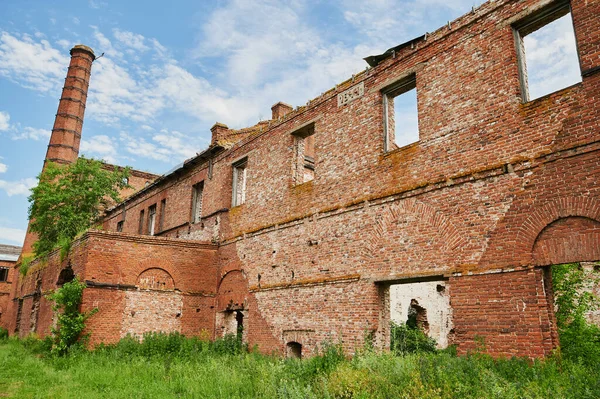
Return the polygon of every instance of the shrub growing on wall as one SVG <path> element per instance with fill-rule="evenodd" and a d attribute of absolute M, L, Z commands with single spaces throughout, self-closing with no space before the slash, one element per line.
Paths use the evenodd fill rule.
<path fill-rule="evenodd" d="M 589 364 L 600 364 L 600 328 L 587 320 L 586 316 L 589 312 L 598 308 L 599 304 L 599 298 L 592 294 L 590 288 L 597 284 L 600 279 L 599 273 L 592 271 L 588 273 L 578 264 L 565 264 L 552 266 L 552 276 L 555 299 L 557 324 L 562 354 L 566 357 Z"/>
<path fill-rule="evenodd" d="M 85 321 L 92 315 L 96 313 L 97 309 L 84 313 L 79 310 L 82 300 L 83 291 L 87 285 L 76 278 L 66 283 L 47 298 L 55 302 L 53 310 L 57 315 L 57 326 L 52 328 L 52 333 L 54 336 L 54 344 L 51 352 L 62 355 L 68 352 L 69 348 L 82 341 L 82 333 L 85 328 Z"/>

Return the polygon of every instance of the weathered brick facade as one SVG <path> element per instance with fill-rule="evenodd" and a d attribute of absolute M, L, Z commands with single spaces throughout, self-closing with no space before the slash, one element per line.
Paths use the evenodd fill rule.
<path fill-rule="evenodd" d="M 272 120 L 237 131 L 219 123 L 213 127 L 213 142 L 208 149 L 106 212 L 103 229 L 112 233 L 121 221 L 124 234 L 94 232 L 82 239 L 71 255 L 74 272 L 89 282 L 84 308 L 98 307 L 101 311 L 89 321 L 93 342 L 113 341 L 126 334 L 157 329 L 218 336 L 243 323 L 243 338 L 263 351 L 285 353 L 288 343 L 301 343 L 303 354 L 310 354 L 325 341 L 341 342 L 350 354 L 372 333 L 379 347 L 389 346 L 390 286 L 425 281 L 441 281 L 452 308 L 452 339 L 461 354 L 483 345 L 492 355 L 547 356 L 558 345 L 548 265 L 568 262 L 600 260 L 600 146 L 598 126 L 600 107 L 600 1 L 571 0 L 571 8 L 583 81 L 535 100 L 523 102 L 513 25 L 557 2 L 499 0 L 487 3 L 436 31 L 398 47 L 369 68 L 295 110 L 280 102 L 274 106 Z M 388 89 L 408 77 L 414 77 L 418 100 L 419 140 L 407 146 L 385 151 L 384 95 Z M 31 295 L 35 291 L 34 274 L 23 281 L 14 303 L 23 298 L 23 309 L 31 309 Z M 298 181 L 299 155 L 310 134 L 310 173 Z M 157 205 L 156 235 L 169 238 L 147 237 L 149 207 Z M 45 304 L 38 313 L 37 332 L 44 332 L 51 320 Z M 59 267 L 55 259 L 38 275 L 57 274 Z M 43 277 L 42 287 L 51 288 L 57 277 Z M 148 288 L 148 282 L 157 280 L 169 289 Z M 21 326 L 32 325 L 23 311 L 20 318 Z M 201 205 L 201 218 L 195 221 L 193 211 Z"/>

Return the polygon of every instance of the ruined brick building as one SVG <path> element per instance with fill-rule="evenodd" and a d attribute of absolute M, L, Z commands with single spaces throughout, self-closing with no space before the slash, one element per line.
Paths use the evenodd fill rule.
<path fill-rule="evenodd" d="M 160 178 L 133 173 L 140 189 L 106 212 L 102 231 L 90 231 L 76 241 L 68 258 L 61 262 L 55 253 L 47 262 L 35 261 L 26 277 L 13 284 L 11 308 L 0 319 L 14 334 L 47 334 L 54 317 L 43 294 L 75 275 L 87 282 L 82 308 L 100 310 L 88 322 L 92 343 L 114 342 L 126 335 L 160 330 L 215 337 L 243 328 L 243 340 L 265 352 L 312 354 L 323 341 L 341 342 L 350 354 L 371 334 L 380 348 L 389 344 L 390 319 L 404 319 L 409 309 L 440 344 L 454 343 L 462 354 L 484 341 L 488 353 L 542 357 L 557 347 L 550 264 L 600 261 L 600 131 L 600 1 L 495 0 L 484 4 L 443 27 L 366 60 L 370 67 L 296 109 L 281 102 L 273 106 L 271 119 L 237 131 L 219 123 L 213 125 L 211 146 Z M 567 14 L 573 19 L 582 81 L 540 98 L 529 100 L 524 36 Z M 87 87 L 94 54 L 90 48 L 76 45 L 46 159 L 67 163 L 77 158 Z M 418 106 L 418 137 L 409 144 L 396 144 L 394 101 L 415 88 Z"/>

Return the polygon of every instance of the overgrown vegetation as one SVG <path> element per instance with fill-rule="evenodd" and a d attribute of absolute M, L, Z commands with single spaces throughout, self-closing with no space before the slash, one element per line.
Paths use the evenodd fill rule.
<path fill-rule="evenodd" d="M 53 310 L 57 316 L 57 323 L 56 327 L 52 327 L 52 333 L 54 340 L 52 347 L 52 352 L 60 355 L 64 355 L 75 345 L 84 345 L 87 337 L 81 335 L 85 327 L 85 321 L 92 315 L 96 313 L 97 309 L 83 313 L 79 310 L 82 300 L 83 291 L 87 285 L 76 278 L 66 283 L 51 294 L 47 296 L 49 300 L 54 301 Z"/>
<path fill-rule="evenodd" d="M 390 345 L 390 350 L 397 355 L 404 355 L 412 353 L 431 353 L 436 351 L 436 341 L 428 336 L 415 325 L 410 323 L 398 324 L 392 322 L 391 325 L 390 336 L 391 340 Z"/>
<path fill-rule="evenodd" d="M 101 162 L 93 159 L 80 158 L 75 162 L 68 165 L 46 164 L 44 171 L 38 176 L 39 182 L 28 199 L 30 203 L 29 211 L 30 231 L 37 233 L 38 239 L 32 246 L 37 257 L 44 256 L 56 248 L 61 248 L 61 256 L 65 256 L 68 252 L 72 242 L 75 237 L 89 228 L 111 201 L 117 202 L 119 198 L 119 190 L 127 186 L 126 179 L 129 174 L 129 168 L 109 170 L 104 169 Z"/>
<path fill-rule="evenodd" d="M 319 356 L 301 360 L 266 356 L 247 350 L 233 335 L 214 342 L 197 338 L 186 338 L 179 334 L 148 334 L 141 343 L 132 338 L 126 338 L 117 344 L 102 346 L 91 352 L 79 348 L 62 357 L 49 355 L 46 342 L 33 339 L 22 340 L 11 339 L 0 341 L 0 364 L 4 365 L 0 378 L 0 389 L 7 397 L 30 398 L 116 398 L 133 397 L 156 398 L 457 398 L 600 398 L 600 369 L 564 358 L 531 362 L 523 359 L 494 359 L 481 354 L 457 357 L 445 352 L 412 354 L 403 356 L 366 351 L 351 358 L 345 357 L 339 345 L 324 345 Z"/>
<path fill-rule="evenodd" d="M 591 288 L 600 281 L 600 273 L 593 271 L 587 272 L 578 264 L 564 264 L 552 266 L 552 276 L 556 308 L 556 317 L 562 355 L 570 359 L 592 366 L 600 366 L 600 328 L 588 322 L 585 315 L 592 311 L 598 309 L 600 300 L 591 292 Z"/>

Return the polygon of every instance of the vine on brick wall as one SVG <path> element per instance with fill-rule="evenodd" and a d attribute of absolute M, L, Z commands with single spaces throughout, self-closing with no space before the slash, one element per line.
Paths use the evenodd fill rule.
<path fill-rule="evenodd" d="M 600 272 L 594 270 L 586 272 L 579 263 L 552 266 L 552 275 L 556 309 L 556 316 L 562 355 L 569 358 L 588 364 L 600 364 L 600 328 L 587 320 L 586 315 L 600 307 L 600 299 L 592 293 L 592 288 L 600 282 Z"/>
<path fill-rule="evenodd" d="M 88 337 L 87 335 L 82 335 L 85 325 L 86 320 L 99 310 L 96 308 L 84 313 L 80 312 L 80 306 L 82 301 L 83 291 L 86 287 L 85 283 L 79 281 L 77 277 L 73 280 L 66 283 L 60 288 L 48 296 L 49 300 L 54 301 L 53 310 L 57 315 L 57 326 L 52 328 L 52 333 L 54 337 L 54 341 L 52 349 L 52 353 L 63 355 L 67 353 L 73 347 L 77 345 L 83 345 Z"/>

